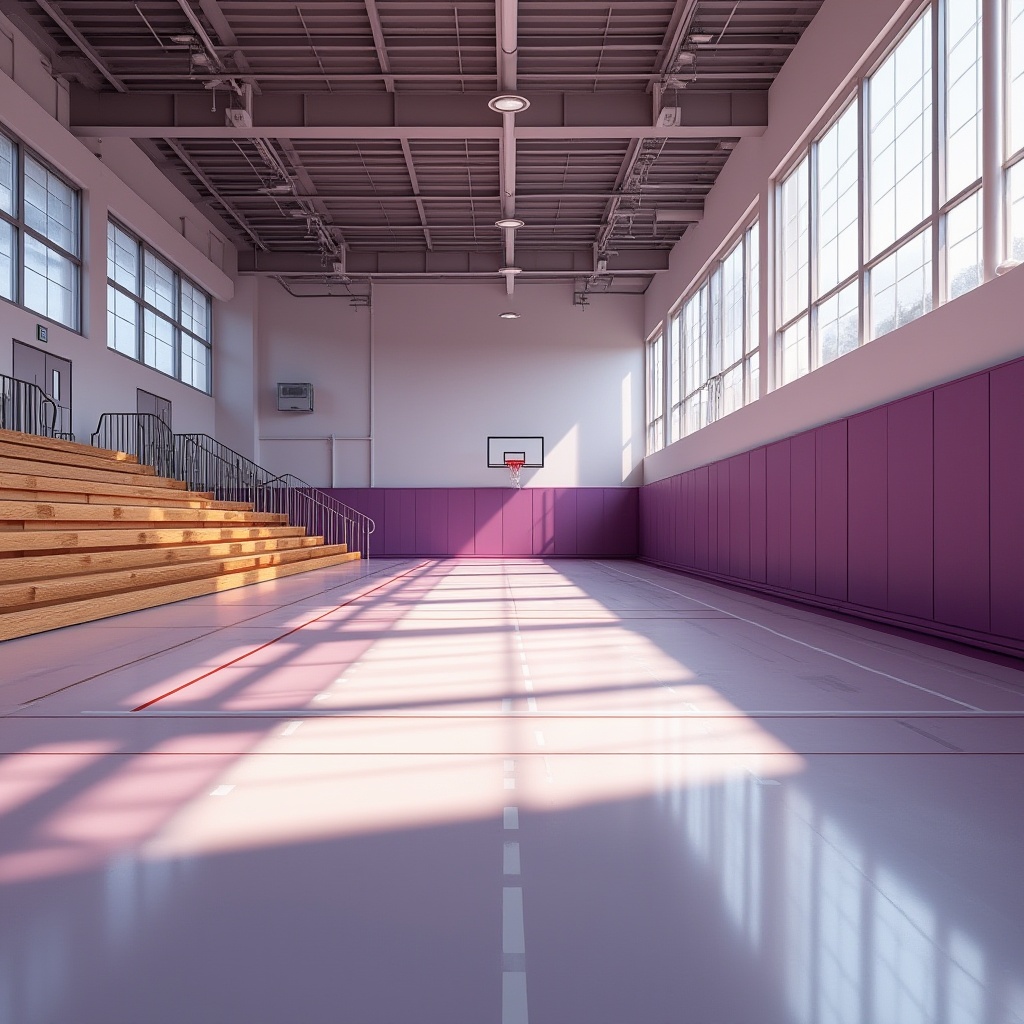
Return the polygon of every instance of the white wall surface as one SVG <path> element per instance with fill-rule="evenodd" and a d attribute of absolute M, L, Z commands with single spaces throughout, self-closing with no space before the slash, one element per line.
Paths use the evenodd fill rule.
<path fill-rule="evenodd" d="M 38 53 L 30 75 L 32 47 L 7 23 L 0 20 L 0 49 L 6 37 L 14 39 L 14 71 L 21 69 L 18 81 L 0 72 L 0 124 L 83 190 L 83 269 L 82 330 L 79 334 L 7 302 L 0 301 L 0 372 L 10 373 L 14 339 L 43 348 L 36 340 L 37 323 L 48 326 L 47 351 L 72 361 L 73 428 L 79 440 L 88 441 L 102 411 L 135 411 L 137 387 L 171 400 L 175 430 L 215 432 L 214 399 L 106 347 L 106 220 L 112 214 L 220 300 L 233 297 L 234 281 L 195 242 L 210 250 L 213 228 L 163 176 L 139 163 L 134 148 L 115 147 L 120 163 L 116 170 L 108 166 L 62 126 L 33 96 L 47 99 L 47 90 L 39 77 L 41 65 Z M 160 210 L 144 200 L 124 179 L 139 183 L 151 198 L 161 195 Z M 184 215 L 193 224 L 192 241 L 182 235 Z M 27 77 L 32 96 L 17 83 Z M 215 302 L 215 338 L 220 305 Z M 194 230 L 205 223 L 206 231 Z"/>
<path fill-rule="evenodd" d="M 1024 330 L 1021 326 L 1019 293 L 1024 275 L 1018 269 L 859 349 L 646 458 L 644 481 L 654 481 L 1008 360 L 1024 355 Z M 901 24 L 910 4 L 896 0 L 827 0 L 801 39 L 770 91 L 769 127 L 761 138 L 742 139 L 706 200 L 704 220 L 688 231 L 672 254 L 669 271 L 657 277 L 645 296 L 645 338 L 651 333 L 696 280 L 753 204 L 757 204 L 762 228 L 762 335 L 767 327 L 769 309 L 769 182 L 786 160 L 807 138 L 808 128 L 848 93 L 864 54 Z M 762 337 L 762 380 L 768 375 L 769 350 Z"/>
<path fill-rule="evenodd" d="M 546 467 L 524 471 L 524 481 L 547 486 L 614 485 L 638 483 L 642 444 L 642 352 L 639 343 L 642 297 L 598 294 L 586 312 L 572 305 L 572 284 L 518 284 L 510 302 L 500 281 L 431 283 L 379 282 L 373 286 L 372 337 L 373 486 L 504 486 L 507 471 L 486 468 L 486 438 L 490 435 L 542 435 L 546 441 Z M 289 470 L 315 483 L 365 487 L 371 480 L 368 442 L 335 440 L 332 478 L 330 436 L 367 438 L 370 430 L 371 354 L 370 309 L 350 307 L 345 298 L 293 299 L 272 281 L 260 285 L 259 360 L 259 413 L 262 463 L 280 472 Z M 314 414 L 277 413 L 274 387 L 278 381 L 312 382 L 316 388 Z M 496 314 L 511 306 L 523 315 L 516 321 L 501 321 Z"/>
<path fill-rule="evenodd" d="M 513 300 L 506 296 L 503 281 L 464 283 L 388 283 L 375 286 L 375 484 L 381 486 L 502 486 L 507 471 L 486 468 L 486 439 L 489 435 L 545 437 L 545 468 L 523 471 L 523 481 L 540 486 L 609 486 L 638 483 L 642 454 L 643 376 L 641 336 L 642 296 L 594 295 L 588 310 L 572 305 L 572 283 L 517 283 Z M 500 320 L 497 314 L 511 307 L 522 315 L 519 320 Z"/>

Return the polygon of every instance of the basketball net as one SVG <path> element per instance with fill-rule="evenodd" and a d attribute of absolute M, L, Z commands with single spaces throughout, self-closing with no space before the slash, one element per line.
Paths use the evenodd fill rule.
<path fill-rule="evenodd" d="M 509 469 L 512 485 L 513 487 L 518 488 L 522 487 L 520 476 L 521 471 L 525 463 L 524 460 L 516 459 L 506 459 L 506 465 Z"/>

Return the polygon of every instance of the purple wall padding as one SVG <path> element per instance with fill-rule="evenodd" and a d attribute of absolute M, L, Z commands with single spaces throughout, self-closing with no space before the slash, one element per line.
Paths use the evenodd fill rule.
<path fill-rule="evenodd" d="M 618 557 L 635 558 L 638 554 L 639 489 L 633 487 L 585 488 L 361 488 L 329 489 L 332 496 L 371 517 L 377 525 L 371 540 L 371 554 L 386 556 Z"/>
<path fill-rule="evenodd" d="M 700 573 L 769 592 L 1018 654 L 1024 654 L 1024 358 L 640 488 L 640 558 L 670 567 Z"/>

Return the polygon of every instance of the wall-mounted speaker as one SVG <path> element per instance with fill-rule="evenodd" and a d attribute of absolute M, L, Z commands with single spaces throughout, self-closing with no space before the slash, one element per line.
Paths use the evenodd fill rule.
<path fill-rule="evenodd" d="M 277 405 L 278 411 L 313 412 L 313 387 L 311 383 L 277 383 Z"/>

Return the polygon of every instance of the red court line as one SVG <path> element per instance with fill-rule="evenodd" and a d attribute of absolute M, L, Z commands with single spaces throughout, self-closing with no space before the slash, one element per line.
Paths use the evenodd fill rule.
<path fill-rule="evenodd" d="M 158 702 L 243 660 L 248 657 L 265 649 L 342 608 L 347 606 L 408 575 L 430 563 L 423 562 L 350 599 L 266 642 L 212 669 L 207 672 L 172 689 L 132 709 L 132 713 L 142 711 Z"/>

